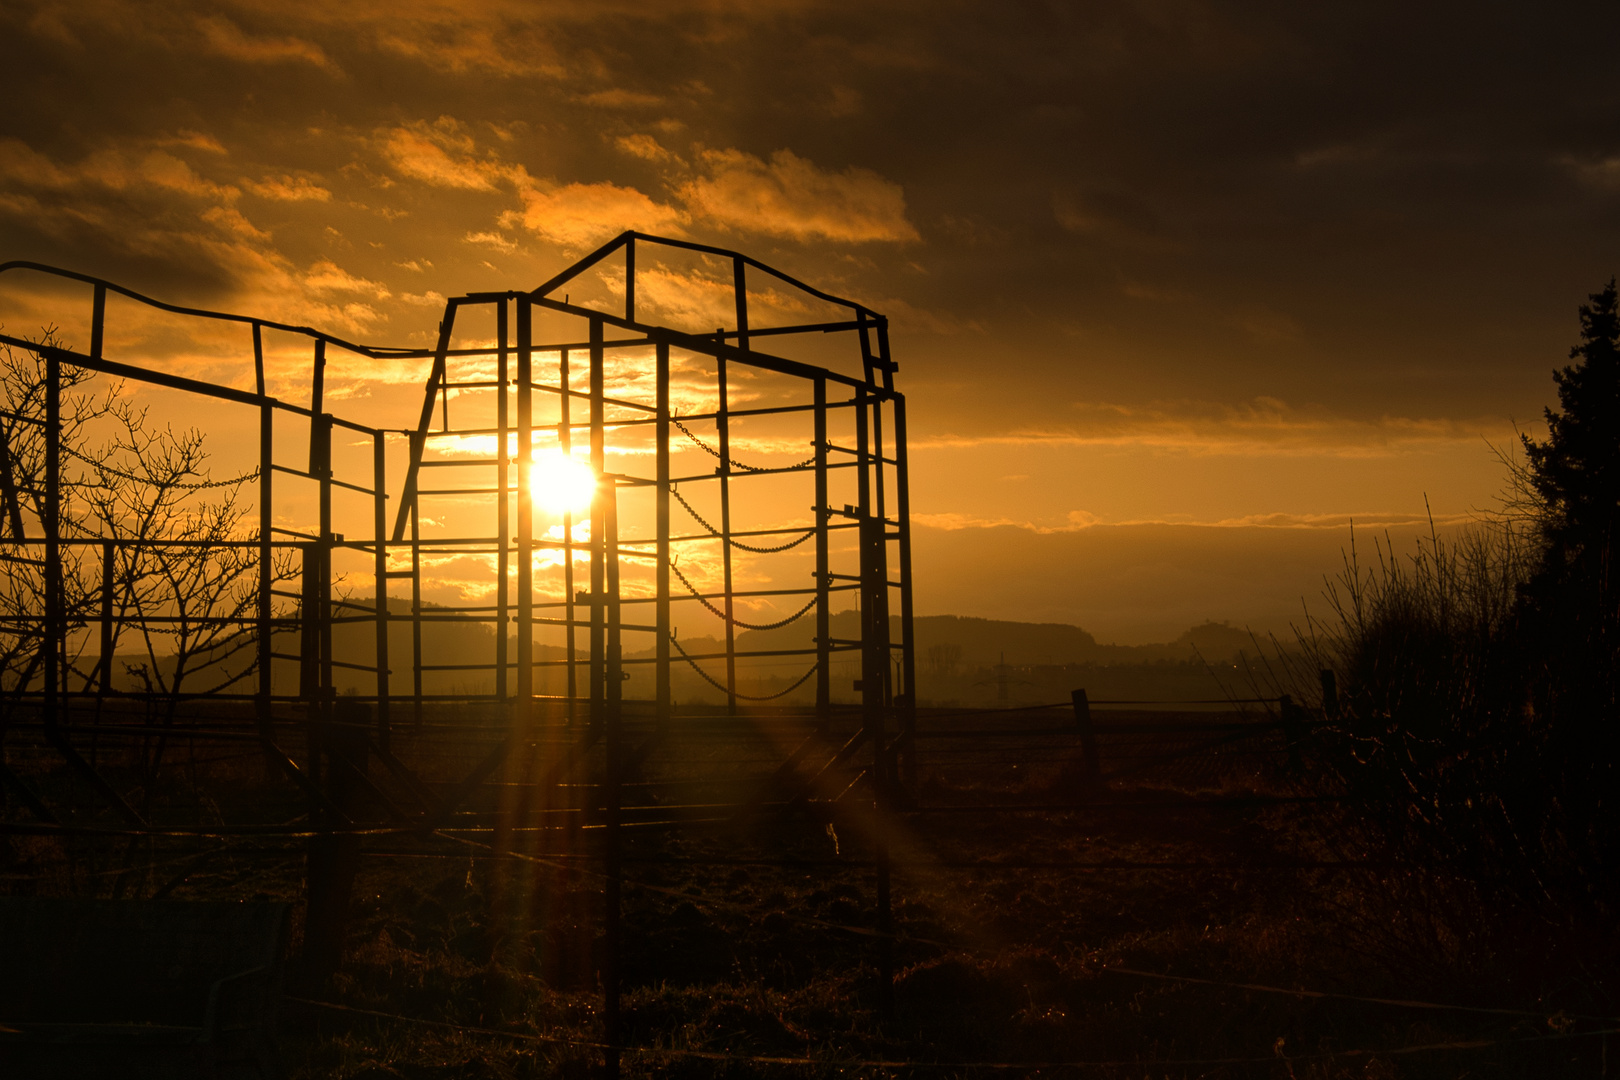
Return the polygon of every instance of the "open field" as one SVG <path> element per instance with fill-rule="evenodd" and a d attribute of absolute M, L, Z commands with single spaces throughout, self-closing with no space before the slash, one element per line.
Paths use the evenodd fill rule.
<path fill-rule="evenodd" d="M 1086 787 L 1069 710 L 922 714 L 915 796 L 876 816 L 857 753 L 807 782 L 851 732 L 787 717 L 678 717 L 664 737 L 628 719 L 631 766 L 622 778 L 622 1068 L 628 1076 L 1022 1075 L 1324 1077 L 1602 1075 L 1607 1011 L 1598 983 L 1545 985 L 1501 937 L 1458 935 L 1459 915 L 1489 899 L 1417 867 L 1393 866 L 1357 842 L 1342 808 L 1293 773 L 1276 729 L 1233 738 L 1234 713 L 1098 713 L 1103 786 Z M 433 834 L 387 826 L 378 805 L 364 812 L 379 823 L 360 838 L 342 968 L 327 980 L 303 970 L 284 1015 L 283 1051 L 293 1077 L 480 1077 L 589 1075 L 601 1058 L 604 865 L 596 800 L 600 748 L 587 731 L 556 726 L 539 742 L 543 760 L 578 759 L 549 789 L 495 774 L 458 818 Z M 13 836 L 6 839 L 4 877 L 9 892 L 305 900 L 307 840 L 223 834 L 212 837 L 124 838 Z M 191 753 L 193 791 L 234 792 L 234 805 L 214 802 L 215 821 L 276 808 L 262 760 L 216 747 Z M 434 788 L 462 775 L 492 738 L 473 717 L 462 733 L 433 722 L 395 747 Z M 875 863 L 885 840 L 893 863 L 892 1001 L 885 998 Z M 17 753 L 10 765 L 37 783 L 54 780 Z M 487 832 L 503 803 L 516 828 Z M 1384 998 L 1466 1007 L 1441 1009 L 1355 999 Z"/>

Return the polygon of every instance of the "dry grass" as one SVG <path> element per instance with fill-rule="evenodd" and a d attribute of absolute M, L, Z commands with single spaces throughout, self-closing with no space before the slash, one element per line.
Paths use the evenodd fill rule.
<path fill-rule="evenodd" d="M 978 812 L 899 813 L 888 835 L 896 857 L 894 1015 L 882 1019 L 875 939 L 839 929 L 876 924 L 870 819 L 853 807 L 833 821 L 835 837 L 815 815 L 756 818 L 745 825 L 626 830 L 623 1030 L 625 1076 L 673 1077 L 987 1076 L 967 1062 L 1025 1063 L 993 1075 L 1132 1077 L 1405 1077 L 1598 1075 L 1598 1037 L 1389 1054 L 1403 1047 L 1557 1034 L 1545 1017 L 1604 1010 L 1600 983 L 1528 981 L 1522 963 L 1464 928 L 1485 924 L 1490 895 L 1420 867 L 1284 868 L 1285 861 L 1361 861 L 1371 853 L 1333 806 L 1252 802 L 1301 792 L 1274 743 L 1258 756 L 1241 747 L 1145 770 L 1098 803 L 1060 807 L 1078 788 L 1063 740 L 993 739 L 924 767 L 919 790 L 925 805 L 978 806 Z M 601 1058 L 599 889 L 588 831 L 522 847 L 530 862 L 497 861 L 441 840 L 394 838 L 372 843 L 360 866 L 344 969 L 317 996 L 359 1012 L 289 1004 L 282 1045 L 294 1078 L 588 1076 Z M 136 852 L 11 837 L 3 873 L 47 892 L 109 887 L 83 868 L 156 860 L 170 868 L 140 875 L 131 896 L 180 877 L 171 896 L 302 896 L 300 850 L 266 842 L 230 841 L 199 860 L 172 842 Z M 1104 970 L 1119 967 L 1220 981 L 1540 1011 L 1541 1019 L 1413 1009 L 1130 976 Z M 772 761 L 760 745 L 712 747 L 699 753 L 677 744 L 644 765 L 635 782 L 688 781 L 727 760 Z M 1105 769 L 1172 744 L 1119 735 L 1103 741 Z M 861 1065 L 871 1061 L 935 1063 L 926 1068 Z M 809 1059 L 807 1064 L 770 1064 L 756 1057 Z M 1099 1063 L 1054 1070 L 1039 1062 Z"/>

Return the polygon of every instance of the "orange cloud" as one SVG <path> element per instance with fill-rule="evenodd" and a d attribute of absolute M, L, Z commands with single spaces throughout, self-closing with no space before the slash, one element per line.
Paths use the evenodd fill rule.
<path fill-rule="evenodd" d="M 261 181 L 243 180 L 242 185 L 249 192 L 262 198 L 280 201 L 318 201 L 325 202 L 331 200 L 331 191 L 304 178 L 284 174 L 278 177 L 271 177 Z"/>
<path fill-rule="evenodd" d="M 304 278 L 304 285 L 314 293 L 347 292 L 368 295 L 378 299 L 388 299 L 392 294 L 384 284 L 352 275 L 328 259 L 321 259 L 312 265 Z"/>
<path fill-rule="evenodd" d="M 656 311 L 672 326 L 696 332 L 707 332 L 718 326 L 730 326 L 736 323 L 736 306 L 734 284 L 730 278 L 718 279 L 698 273 L 681 273 L 656 264 L 637 268 L 637 303 L 644 311 Z M 796 297 L 768 287 L 766 290 L 749 289 L 749 306 L 754 325 L 764 325 L 774 321 L 802 321 L 810 309 Z M 624 296 L 624 280 L 622 268 L 603 272 L 600 276 L 609 293 L 616 297 Z"/>
<path fill-rule="evenodd" d="M 495 191 L 499 183 L 527 181 L 527 172 L 520 166 L 511 166 L 491 156 L 480 159 L 473 156 L 476 150 L 475 141 L 463 132 L 460 124 L 451 117 L 441 117 L 435 123 L 393 128 L 384 135 L 381 153 L 397 171 L 406 176 L 440 187 L 465 190 Z"/>
<path fill-rule="evenodd" d="M 36 188 L 57 189 L 70 186 L 78 179 L 68 170 L 62 168 L 18 139 L 6 138 L 0 140 L 0 181 L 9 181 Z"/>
<path fill-rule="evenodd" d="M 503 253 L 509 253 L 516 250 L 517 244 L 497 232 L 484 231 L 486 232 L 469 232 L 463 238 L 464 242 L 479 244 L 491 247 Z"/>
<path fill-rule="evenodd" d="M 270 234 L 257 228 L 237 210 L 231 207 L 213 206 L 201 214 L 204 220 L 251 240 L 266 241 L 270 239 Z"/>
<path fill-rule="evenodd" d="M 225 147 L 214 137 L 205 133 L 188 130 L 181 130 L 172 136 L 155 140 L 157 145 L 183 147 L 223 156 L 228 153 Z"/>
<path fill-rule="evenodd" d="M 372 32 L 379 48 L 438 70 L 456 73 L 480 72 L 503 77 L 536 76 L 561 79 L 567 72 L 552 54 L 552 43 L 536 26 L 519 26 L 518 11 L 499 13 L 481 11 L 466 4 L 454 3 L 408 10 L 409 5 L 386 4 L 367 14 L 337 11 L 339 21 L 348 22 L 360 33 Z"/>
<path fill-rule="evenodd" d="M 657 202 L 638 189 L 604 182 L 548 186 L 537 181 L 522 165 L 507 163 L 491 152 L 480 155 L 476 143 L 453 117 L 441 117 L 436 123 L 393 128 L 383 138 L 382 153 L 399 173 L 436 186 L 461 190 L 494 191 L 509 184 L 517 193 L 523 208 L 502 213 L 497 222 L 502 227 L 520 225 L 543 239 L 574 248 L 595 244 L 626 229 L 661 231 L 677 230 L 682 216 L 676 208 Z M 516 246 L 497 232 L 477 231 L 466 234 L 464 239 L 509 251 Z"/>
<path fill-rule="evenodd" d="M 151 184 L 198 197 L 219 199 L 226 202 L 233 201 L 239 194 L 239 190 L 229 185 L 218 185 L 201 177 L 185 162 L 164 151 L 154 150 L 145 157 L 137 168 L 139 176 Z"/>
<path fill-rule="evenodd" d="M 584 104 L 607 108 L 620 108 L 649 107 L 661 104 L 662 100 L 659 96 L 618 88 L 612 88 L 580 96 L 577 100 Z"/>
<path fill-rule="evenodd" d="M 246 34 L 234 23 L 222 17 L 213 16 L 203 20 L 200 24 L 206 48 L 217 55 L 249 63 L 306 63 L 335 72 L 336 66 L 319 46 L 296 37 L 256 37 Z"/>
<path fill-rule="evenodd" d="M 851 168 L 839 173 L 828 172 L 787 150 L 777 151 L 768 163 L 737 150 L 704 151 L 700 160 L 705 173 L 687 181 L 676 192 L 686 209 L 659 201 L 639 189 L 606 181 L 555 184 L 533 178 L 523 165 L 508 162 L 492 151 L 482 150 L 458 120 L 444 115 L 434 122 L 395 127 L 379 133 L 381 155 L 402 175 L 442 188 L 493 192 L 510 185 L 520 198 L 522 209 L 505 212 L 496 220 L 502 228 L 519 225 L 541 238 L 572 249 L 593 245 L 625 230 L 680 233 L 685 222 L 694 216 L 737 229 L 802 240 L 823 238 L 841 242 L 908 241 L 920 238 L 906 217 L 902 189 L 868 169 Z M 686 172 L 690 166 L 648 134 L 630 134 L 612 140 L 620 151 L 650 161 L 668 162 Z M 501 247 L 494 232 L 474 231 L 464 238 Z"/>
<path fill-rule="evenodd" d="M 1302 530 L 1391 529 L 1419 526 L 1453 527 L 1478 523 L 1478 514 L 1423 515 L 1385 511 L 1309 514 L 1269 513 L 1211 520 L 1196 520 L 1188 515 L 1168 515 L 1163 517 L 1108 521 L 1086 511 L 1069 511 L 1062 521 L 1050 522 L 1009 518 L 988 518 L 953 512 L 912 514 L 911 523 L 922 528 L 950 532 L 1010 527 L 1041 535 L 1082 532 L 1097 527 L 1113 528 L 1165 525 L 1228 529 L 1251 528 Z"/>
<path fill-rule="evenodd" d="M 912 438 L 910 445 L 915 450 L 1025 445 L 1129 447 L 1204 455 L 1316 455 L 1344 458 L 1374 458 L 1402 454 L 1418 447 L 1462 443 L 1480 444 L 1503 435 L 1503 421 L 1484 417 L 1472 420 L 1392 416 L 1360 419 L 1330 414 L 1320 409 L 1295 407 L 1271 397 L 1235 405 L 1193 401 L 1157 402 L 1136 406 L 1101 403 L 1085 406 L 1083 422 L 1069 428 L 1028 428 L 984 434 L 940 434 Z"/>
<path fill-rule="evenodd" d="M 906 217 L 903 189 L 870 170 L 854 166 L 839 173 L 829 172 L 785 149 L 775 152 L 768 163 L 739 150 L 708 150 L 701 155 L 709 174 L 682 185 L 680 195 L 693 212 L 736 229 L 801 240 L 821 238 L 842 242 L 915 241 L 920 237 Z"/>
<path fill-rule="evenodd" d="M 675 156 L 650 135 L 637 133 L 629 135 L 618 136 L 613 142 L 620 150 L 630 155 L 654 162 L 672 160 Z"/>
<path fill-rule="evenodd" d="M 569 247 L 582 247 L 597 243 L 627 229 L 655 232 L 679 231 L 680 212 L 673 207 L 658 203 L 637 189 L 600 182 L 591 184 L 574 183 L 550 190 L 528 187 L 521 188 L 523 211 L 513 216 L 531 231 L 544 238 Z"/>

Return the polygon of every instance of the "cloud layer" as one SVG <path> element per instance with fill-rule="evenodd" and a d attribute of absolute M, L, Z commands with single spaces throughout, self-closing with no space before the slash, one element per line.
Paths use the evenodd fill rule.
<path fill-rule="evenodd" d="M 74 4 L 24 0 L 0 7 L 7 115 L 0 123 L 0 259 L 33 259 L 110 277 L 162 298 L 246 310 L 389 344 L 426 344 L 444 296 L 532 286 L 627 227 L 736 248 L 889 315 L 910 413 L 920 512 L 933 520 L 1079 529 L 1070 512 L 1104 521 L 1317 522 L 1368 511 L 1398 521 L 1427 490 L 1453 509 L 1483 501 L 1500 475 L 1483 441 L 1534 426 L 1575 333 L 1574 307 L 1613 273 L 1620 197 L 1620 93 L 1609 74 L 1620 9 L 1599 3 L 1239 5 L 1210 0 L 1079 5 L 872 5 L 839 0 L 557 0 L 371 0 L 314 6 L 271 0 L 89 0 Z M 644 313 L 695 330 L 732 322 L 727 266 L 672 259 L 642 264 L 637 301 Z M 749 304 L 762 321 L 815 317 L 805 299 L 755 283 Z M 0 295 L 0 316 L 47 319 L 52 297 Z M 624 284 L 607 271 L 574 287 L 622 297 Z M 1329 469 L 1340 490 L 1310 478 Z"/>

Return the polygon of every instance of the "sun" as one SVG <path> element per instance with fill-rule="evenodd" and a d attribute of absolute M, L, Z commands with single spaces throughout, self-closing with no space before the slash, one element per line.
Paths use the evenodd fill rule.
<path fill-rule="evenodd" d="M 577 516 L 589 511 L 596 486 L 596 475 L 587 462 L 555 449 L 535 452 L 531 475 L 531 489 L 534 499 L 543 509 L 558 515 L 571 513 Z"/>

